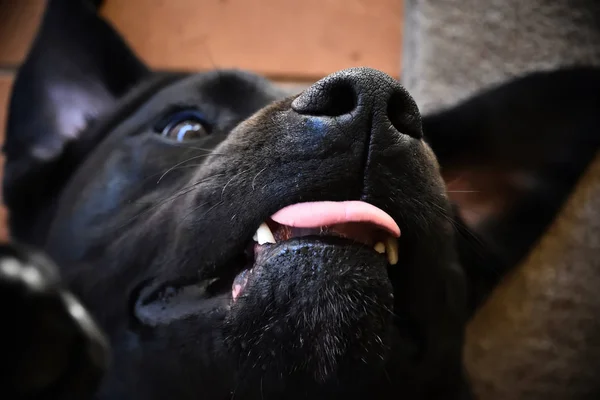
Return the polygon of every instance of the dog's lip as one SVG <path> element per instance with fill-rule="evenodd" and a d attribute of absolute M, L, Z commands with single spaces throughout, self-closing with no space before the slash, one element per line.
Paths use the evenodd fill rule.
<path fill-rule="evenodd" d="M 254 244 L 254 260 L 252 264 L 236 275 L 232 283 L 231 302 L 232 304 L 236 302 L 238 297 L 246 290 L 247 285 L 253 281 L 250 278 L 263 268 L 263 264 L 269 257 L 277 255 L 284 249 L 300 246 L 306 247 L 321 246 L 325 246 L 329 247 L 334 246 L 341 248 L 348 247 L 359 247 L 374 250 L 368 245 L 352 239 L 334 235 L 328 235 L 312 234 L 310 235 L 293 237 L 285 240 L 277 241 L 276 243 Z M 386 254 L 372 250 L 373 260 L 387 260 Z M 388 264 L 388 268 L 394 267 Z"/>
<path fill-rule="evenodd" d="M 244 289 L 249 277 L 254 273 L 261 270 L 263 261 L 267 258 L 277 253 L 282 247 L 302 243 L 314 246 L 335 244 L 339 246 L 366 246 L 353 240 L 340 237 L 316 235 L 312 236 L 298 237 L 273 244 L 263 245 L 252 243 L 247 250 L 252 249 L 254 256 L 251 262 L 239 267 L 234 274 L 230 271 L 211 278 L 189 277 L 182 277 L 172 280 L 148 279 L 143 282 L 133 295 L 131 304 L 133 319 L 145 326 L 155 326 L 167 324 L 175 320 L 180 320 L 212 310 L 221 310 L 223 314 L 235 303 L 236 298 Z M 373 256 L 385 258 L 384 254 L 373 252 Z M 218 286 L 219 290 L 211 290 L 212 285 Z M 236 284 L 240 285 L 236 294 Z"/>
<path fill-rule="evenodd" d="M 140 282 L 130 295 L 130 314 L 135 325 L 154 327 L 161 325 L 166 325 L 175 320 L 179 320 L 203 313 L 217 311 L 223 314 L 226 310 L 230 293 L 231 284 L 236 274 L 244 268 L 252 267 L 243 261 L 243 256 L 238 256 L 230 263 L 238 266 L 229 265 L 222 269 L 221 273 L 204 276 L 192 275 L 176 277 L 162 277 L 158 276 L 147 278 Z"/>
<path fill-rule="evenodd" d="M 210 293 L 210 286 L 222 281 L 216 278 L 209 279 L 188 278 L 171 281 L 148 281 L 134 294 L 131 304 L 132 319 L 144 326 L 155 327 L 161 325 L 168 325 L 171 321 L 181 320 L 202 314 L 207 314 L 218 310 L 225 311 L 229 295 L 226 290 L 221 290 L 217 293 Z"/>

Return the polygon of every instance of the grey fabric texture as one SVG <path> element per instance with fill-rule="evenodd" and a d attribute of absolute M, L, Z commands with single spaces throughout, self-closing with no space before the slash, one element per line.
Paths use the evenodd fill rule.
<path fill-rule="evenodd" d="M 469 325 L 464 353 L 467 372 L 478 400 L 578 400 L 600 398 L 600 207 L 600 155 L 578 185 L 556 220 L 525 261 L 503 280 Z M 405 18 L 402 80 L 425 114 L 457 103 L 480 90 L 532 71 L 555 69 L 566 66 L 600 64 L 600 0 L 405 0 Z"/>
<path fill-rule="evenodd" d="M 576 65 L 600 65 L 600 1 L 596 0 L 405 0 L 405 22 L 403 42 L 402 82 L 414 97 L 421 111 L 425 113 L 453 104 L 484 88 L 530 71 L 552 69 L 559 66 Z"/>

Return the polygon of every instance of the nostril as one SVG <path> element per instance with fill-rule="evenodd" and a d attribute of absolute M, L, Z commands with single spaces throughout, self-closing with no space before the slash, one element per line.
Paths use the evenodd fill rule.
<path fill-rule="evenodd" d="M 415 119 L 420 117 L 415 105 L 405 93 L 398 91 L 394 91 L 388 101 L 387 112 L 387 116 L 391 123 L 398 132 L 405 134 L 418 139 L 422 138 L 423 134 L 420 128 L 420 123 L 415 124 Z"/>
<path fill-rule="evenodd" d="M 339 80 L 334 82 L 328 81 L 318 83 L 308 89 L 292 102 L 292 109 L 301 114 L 317 116 L 328 116 L 332 117 L 339 116 L 352 112 L 357 107 L 357 95 L 350 81 Z"/>

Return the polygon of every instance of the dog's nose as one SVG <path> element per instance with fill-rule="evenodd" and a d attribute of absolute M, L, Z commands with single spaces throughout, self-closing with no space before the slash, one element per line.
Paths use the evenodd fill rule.
<path fill-rule="evenodd" d="M 369 119 L 373 133 L 392 126 L 397 132 L 416 138 L 422 138 L 421 118 L 416 104 L 408 93 L 398 82 L 388 75 L 375 69 L 361 67 L 343 70 L 328 76 L 315 83 L 294 100 L 291 106 L 293 110 L 300 114 L 318 117 L 329 117 L 335 124 L 337 130 L 363 126 L 365 119 Z M 353 118 L 336 118 L 347 114 L 353 115 Z"/>

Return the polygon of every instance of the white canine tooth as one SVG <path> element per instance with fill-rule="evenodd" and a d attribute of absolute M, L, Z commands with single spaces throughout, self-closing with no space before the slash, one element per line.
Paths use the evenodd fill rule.
<path fill-rule="evenodd" d="M 395 265 L 397 264 L 399 259 L 398 248 L 398 244 L 397 239 L 391 236 L 387 236 L 385 244 L 388 261 L 390 265 Z"/>
<path fill-rule="evenodd" d="M 375 251 L 381 254 L 385 253 L 386 249 L 386 247 L 384 243 L 382 242 L 377 242 L 374 247 Z"/>
<path fill-rule="evenodd" d="M 254 236 L 254 240 L 258 242 L 259 245 L 262 245 L 266 243 L 276 243 L 275 239 L 270 229 L 266 223 L 262 223 L 257 230 Z"/>

